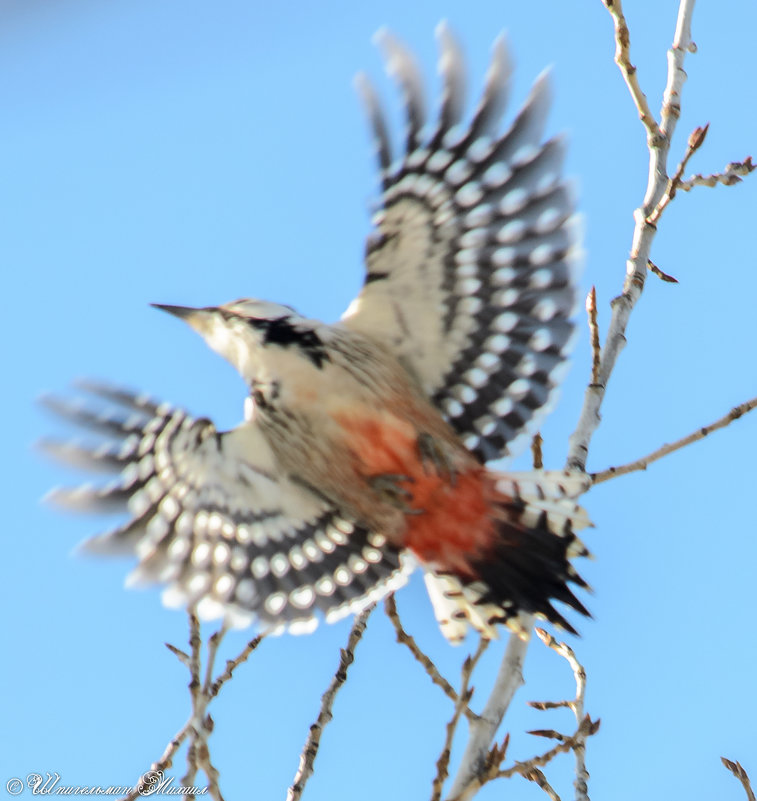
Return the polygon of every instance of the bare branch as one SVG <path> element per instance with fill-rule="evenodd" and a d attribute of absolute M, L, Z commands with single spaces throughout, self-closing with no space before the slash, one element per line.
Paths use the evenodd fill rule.
<path fill-rule="evenodd" d="M 513 697 L 517 689 L 523 683 L 522 668 L 530 638 L 523 638 L 515 634 L 511 634 L 491 694 L 477 720 L 470 722 L 470 736 L 450 792 L 450 797 L 458 801 L 468 801 L 480 787 L 480 778 L 486 766 L 490 746 Z M 533 626 L 534 619 L 533 615 L 521 615 L 522 630 L 530 631 Z"/>
<path fill-rule="evenodd" d="M 181 781 L 183 786 L 193 785 L 198 770 L 203 770 L 208 781 L 207 789 L 210 796 L 217 801 L 224 801 L 218 782 L 219 774 L 211 761 L 208 739 L 214 728 L 213 718 L 207 713 L 208 705 L 218 694 L 224 683 L 231 678 L 234 669 L 244 662 L 260 643 L 264 635 L 256 636 L 235 659 L 227 661 L 225 672 L 213 681 L 214 664 L 220 644 L 227 631 L 225 625 L 209 637 L 204 682 L 200 683 L 201 665 L 201 648 L 202 644 L 199 620 L 191 609 L 188 614 L 190 629 L 190 655 L 170 643 L 164 644 L 190 671 L 191 677 L 189 687 L 192 700 L 192 712 L 190 718 L 168 744 L 161 758 L 152 764 L 150 770 L 145 776 L 165 773 L 172 765 L 176 753 L 185 741 L 189 740 L 187 756 L 187 771 Z M 133 801 L 141 796 L 139 788 L 142 780 L 122 801 Z"/>
<path fill-rule="evenodd" d="M 596 294 L 596 290 L 593 285 L 586 299 L 586 309 L 588 317 L 588 321 L 592 353 L 592 373 L 591 384 L 597 384 L 599 380 L 599 371 L 601 355 L 600 340 L 598 324 L 598 315 Z"/>
<path fill-rule="evenodd" d="M 454 736 L 461 714 L 467 709 L 473 694 L 473 688 L 469 688 L 469 684 L 472 673 L 480 657 L 486 649 L 489 641 L 481 637 L 476 652 L 473 656 L 469 655 L 464 662 L 461 674 L 461 688 L 452 718 L 446 726 L 445 743 L 437 763 L 437 772 L 432 784 L 432 790 L 431 801 L 440 801 L 443 785 L 447 778 L 449 763 Z"/>
<path fill-rule="evenodd" d="M 713 432 L 725 427 L 757 407 L 757 397 L 756 397 L 733 408 L 725 415 L 718 420 L 706 426 L 701 427 L 694 432 L 672 443 L 664 445 L 646 456 L 621 466 L 609 468 L 591 475 L 593 484 L 598 484 L 613 478 L 633 472 L 647 469 L 648 465 L 678 450 L 704 438 Z"/>
<path fill-rule="evenodd" d="M 187 753 L 187 770 L 181 781 L 182 786 L 193 786 L 199 766 L 198 753 L 198 743 L 202 742 L 206 744 L 206 738 L 209 733 L 205 731 L 205 709 L 207 703 L 201 692 L 200 674 L 201 664 L 201 648 L 202 644 L 199 619 L 193 607 L 188 612 L 190 631 L 190 680 L 189 687 L 192 704 L 192 714 L 188 722 L 189 734 L 190 738 Z"/>
<path fill-rule="evenodd" d="M 419 662 L 431 679 L 433 683 L 440 687 L 456 706 L 459 702 L 459 695 L 449 682 L 441 674 L 431 659 L 420 649 L 412 635 L 408 634 L 401 623 L 397 609 L 394 594 L 390 594 L 384 601 L 384 607 L 387 615 L 394 626 L 398 643 L 406 645 L 415 658 Z M 469 720 L 475 720 L 478 716 L 466 705 L 462 711 Z"/>
<path fill-rule="evenodd" d="M 558 755 L 575 749 L 577 745 L 596 733 L 600 726 L 600 720 L 592 721 L 588 714 L 581 722 L 574 735 L 567 737 L 563 741 L 546 752 L 523 762 L 517 762 L 512 766 L 506 769 L 499 769 L 496 758 L 487 760 L 484 770 L 472 778 L 461 794 L 452 797 L 449 801 L 465 801 L 473 797 L 483 785 L 493 780 L 501 778 L 510 778 L 515 775 L 521 775 L 525 776 L 536 768 L 542 767 L 550 762 Z M 496 751 L 496 757 L 503 755 L 501 749 Z"/>
<path fill-rule="evenodd" d="M 538 431 L 532 438 L 531 448 L 533 468 L 536 470 L 543 468 L 543 462 L 542 449 L 543 439 L 540 433 Z"/>
<path fill-rule="evenodd" d="M 189 664 L 190 674 L 190 682 L 189 687 L 194 706 L 201 688 L 200 679 L 201 655 L 201 646 L 202 644 L 199 619 L 195 613 L 194 609 L 190 609 L 188 613 L 190 629 L 190 660 Z"/>
<path fill-rule="evenodd" d="M 757 801 L 748 775 L 746 771 L 738 761 L 735 762 L 721 756 L 721 760 L 726 768 L 741 782 L 747 795 L 748 801 Z"/>
<path fill-rule="evenodd" d="M 265 635 L 261 633 L 251 640 L 237 657 L 232 660 L 227 660 L 225 671 L 217 678 L 209 689 L 210 697 L 213 698 L 217 696 L 221 688 L 227 681 L 231 679 L 234 671 L 237 667 L 246 661 L 254 650 L 259 646 Z"/>
<path fill-rule="evenodd" d="M 663 281 L 670 283 L 679 283 L 677 279 L 673 276 L 661 270 L 655 263 L 648 259 L 648 266 L 649 270 Z"/>
<path fill-rule="evenodd" d="M 332 709 L 337 694 L 347 679 L 347 670 L 354 660 L 354 652 L 365 630 L 368 617 L 375 608 L 375 603 L 369 606 L 356 617 L 350 632 L 346 648 L 340 650 L 340 662 L 335 674 L 322 698 L 320 710 L 317 718 L 311 727 L 300 757 L 299 767 L 295 775 L 294 780 L 287 793 L 287 801 L 296 801 L 300 799 L 306 784 L 313 772 L 315 759 L 317 755 L 323 730 L 333 717 Z"/>
<path fill-rule="evenodd" d="M 509 778 L 517 774 L 521 774 L 535 767 L 541 767 L 549 763 L 558 755 L 575 749 L 578 743 L 593 735 L 599 730 L 600 720 L 592 721 L 588 714 L 581 722 L 574 735 L 566 739 L 543 754 L 523 762 L 519 762 L 507 769 L 499 771 L 493 778 Z"/>
<path fill-rule="evenodd" d="M 570 708 L 571 701 L 564 700 L 564 701 L 553 702 L 549 701 L 530 701 L 526 703 L 530 706 L 541 711 L 560 708 Z M 538 733 L 532 731 L 531 734 Z"/>
<path fill-rule="evenodd" d="M 227 631 L 226 625 L 223 625 L 220 629 L 210 636 L 208 643 L 208 654 L 205 677 L 202 688 L 202 692 L 206 695 L 209 695 L 213 686 L 213 671 L 215 660 L 220 643 Z"/>
<path fill-rule="evenodd" d="M 196 757 L 198 768 L 204 772 L 208 781 L 207 790 L 211 797 L 216 801 L 225 801 L 220 789 L 219 782 L 220 774 L 211 761 L 209 749 L 207 741 L 203 740 L 196 745 Z M 212 721 L 208 727 L 208 733 L 212 732 Z M 187 797 L 194 799 L 194 794 Z"/>
<path fill-rule="evenodd" d="M 658 222 L 664 210 L 676 195 L 677 190 L 681 183 L 683 174 L 690 159 L 693 155 L 702 145 L 709 129 L 709 122 L 705 126 L 696 128 L 691 134 L 687 143 L 687 149 L 683 159 L 679 164 L 673 177 L 669 179 L 665 193 L 647 219 L 648 224 L 654 225 Z"/>
<path fill-rule="evenodd" d="M 694 0 L 681 0 L 673 44 L 668 54 L 668 76 L 662 104 L 660 128 L 652 125 L 646 104 L 642 108 L 649 150 L 649 173 L 647 189 L 642 205 L 634 212 L 635 226 L 622 294 L 613 300 L 611 321 L 602 351 L 597 381 L 587 388 L 581 414 L 575 430 L 571 436 L 566 468 L 584 471 L 590 442 L 600 422 L 600 411 L 609 379 L 619 354 L 625 344 L 625 332 L 630 315 L 644 288 L 651 247 L 657 227 L 646 219 L 661 200 L 667 188 L 667 162 L 670 144 L 680 112 L 680 97 L 686 74 L 683 69 L 685 54 L 693 47 L 690 31 Z M 603 0 L 615 21 L 616 45 L 621 54 L 627 54 L 630 40 L 619 0 Z M 636 87 L 635 71 L 629 76 L 630 61 L 621 59 L 619 64 L 638 107 L 643 95 Z"/>
<path fill-rule="evenodd" d="M 576 792 L 576 801 L 589 801 L 588 790 L 588 782 L 589 774 L 586 768 L 585 755 L 585 745 L 586 735 L 582 738 L 578 736 L 581 731 L 581 725 L 584 720 L 584 707 L 586 684 L 586 673 L 584 668 L 578 660 L 573 650 L 564 642 L 559 642 L 544 629 L 537 628 L 536 633 L 542 642 L 565 659 L 571 667 L 576 683 L 576 695 L 574 699 L 566 704 L 573 712 L 579 726 L 575 736 L 575 744 L 573 749 L 576 763 L 576 778 L 574 784 Z"/>
<path fill-rule="evenodd" d="M 673 44 L 668 55 L 668 78 L 663 98 L 661 114 L 662 126 L 657 126 L 630 60 L 630 36 L 620 0 L 602 0 L 613 18 L 615 32 L 616 58 L 646 131 L 649 151 L 649 175 L 647 188 L 642 206 L 636 210 L 634 236 L 622 294 L 613 300 L 611 321 L 594 380 L 587 388 L 583 407 L 575 431 L 571 436 L 566 469 L 584 471 L 591 439 L 599 424 L 601 407 L 609 378 L 625 341 L 625 331 L 631 313 L 643 290 L 652 242 L 657 227 L 646 220 L 662 198 L 668 185 L 666 168 L 670 143 L 680 111 L 680 95 L 686 77 L 683 67 L 685 53 L 693 47 L 690 34 L 694 0 L 681 0 Z M 471 734 L 450 794 L 457 801 L 469 800 L 480 786 L 491 743 L 516 689 L 522 682 L 522 666 L 529 640 L 511 636 L 495 686 L 479 720 L 471 723 Z M 523 627 L 527 630 L 533 626 L 533 618 Z"/>
<path fill-rule="evenodd" d="M 147 773 L 142 775 L 139 780 L 128 794 L 120 799 L 120 801 L 135 801 L 145 795 L 145 788 L 150 786 L 148 779 L 151 774 L 156 774 L 163 773 L 172 766 L 174 756 L 187 737 L 190 731 L 190 726 L 188 721 L 177 734 L 172 739 L 169 743 L 160 759 L 152 764 L 150 769 Z"/>
<path fill-rule="evenodd" d="M 522 774 L 524 778 L 537 784 L 546 794 L 552 801 L 561 801 L 559 796 L 549 783 L 542 771 L 535 767 Z"/>
<path fill-rule="evenodd" d="M 616 48 L 614 61 L 618 66 L 625 81 L 638 112 L 639 117 L 647 132 L 647 139 L 650 146 L 661 138 L 661 132 L 648 103 L 646 96 L 639 85 L 636 68 L 630 61 L 630 33 L 623 13 L 621 0 L 602 0 L 611 15 L 614 23 Z"/>
<path fill-rule="evenodd" d="M 705 176 L 701 174 L 697 174 L 685 180 L 680 181 L 678 188 L 683 191 L 689 191 L 696 186 L 701 186 L 714 187 L 719 183 L 725 186 L 731 186 L 741 182 L 742 177 L 754 171 L 757 167 L 752 161 L 751 155 L 741 162 L 733 162 L 728 164 L 722 172 Z"/>
<path fill-rule="evenodd" d="M 668 68 L 667 83 L 663 95 L 660 130 L 670 144 L 675 127 L 680 116 L 681 104 L 680 106 L 681 90 L 687 77 L 683 68 L 686 52 L 696 53 L 696 46 L 691 37 L 691 26 L 694 8 L 696 0 L 680 0 L 676 29 L 672 46 L 668 51 L 667 58 Z"/>
<path fill-rule="evenodd" d="M 151 765 L 151 771 L 167 771 L 172 765 L 174 755 L 188 735 L 190 730 L 189 721 L 184 726 L 172 739 L 167 746 L 163 754 L 159 760 Z"/>
<path fill-rule="evenodd" d="M 190 669 L 190 658 L 188 654 L 182 650 L 170 643 L 163 643 L 169 651 L 175 655 L 184 666 Z"/>

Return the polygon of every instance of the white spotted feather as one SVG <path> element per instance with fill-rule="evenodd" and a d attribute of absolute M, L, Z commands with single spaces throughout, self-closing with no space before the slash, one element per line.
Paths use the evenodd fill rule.
<path fill-rule="evenodd" d="M 561 138 L 542 140 L 550 99 L 548 74 L 539 76 L 522 108 L 507 128 L 501 129 L 513 69 L 504 37 L 496 40 L 482 98 L 467 125 L 461 123 L 465 83 L 462 55 L 449 29 L 443 23 L 438 30 L 442 95 L 438 119 L 426 137 L 425 103 L 421 78 L 414 59 L 398 40 L 385 32 L 379 37 L 390 74 L 401 87 L 407 121 L 406 149 L 398 160 L 393 158 L 384 113 L 368 80 L 362 75 L 359 83 L 379 155 L 383 196 L 366 249 L 367 276 L 364 288 L 343 316 L 344 326 L 385 341 L 417 378 L 451 424 L 483 461 L 512 454 L 526 441 L 551 403 L 573 334 L 572 314 L 576 303 L 575 277 L 579 238 L 574 216 L 575 200 L 566 181 L 560 176 L 565 146 Z M 497 358 L 485 375 L 467 368 L 483 354 Z M 504 399 L 515 402 L 507 415 L 498 414 L 494 407 Z"/>
<path fill-rule="evenodd" d="M 271 448 L 253 419 L 230 431 L 220 434 L 209 420 L 191 418 L 186 412 L 102 385 L 88 384 L 86 390 L 116 406 L 109 414 L 84 404 L 47 400 L 48 407 L 74 422 L 106 434 L 113 442 L 74 446 L 52 440 L 40 444 L 50 455 L 75 466 L 120 472 L 120 477 L 101 487 L 92 485 L 52 491 L 47 498 L 58 505 L 76 511 L 129 513 L 128 522 L 83 543 L 83 550 L 99 554 L 134 554 L 139 562 L 127 580 L 129 587 L 159 582 L 167 585 L 162 600 L 170 607 L 192 606 L 202 618 L 224 618 L 229 625 L 245 626 L 256 620 L 264 627 L 280 625 L 297 632 L 310 631 L 320 618 L 337 619 L 404 584 L 410 564 L 379 535 L 342 516 L 329 502 L 292 480 L 277 467 Z"/>

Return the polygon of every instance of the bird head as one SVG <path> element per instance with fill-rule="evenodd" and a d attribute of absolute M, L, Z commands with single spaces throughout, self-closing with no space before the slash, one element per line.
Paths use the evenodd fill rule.
<path fill-rule="evenodd" d="M 291 307 L 254 299 L 241 299 L 220 306 L 199 308 L 158 304 L 153 306 L 182 319 L 201 335 L 209 346 L 233 365 L 251 388 L 274 381 L 290 360 L 304 358 L 319 368 L 328 358 L 325 346 L 317 331 L 322 326 L 297 314 Z"/>

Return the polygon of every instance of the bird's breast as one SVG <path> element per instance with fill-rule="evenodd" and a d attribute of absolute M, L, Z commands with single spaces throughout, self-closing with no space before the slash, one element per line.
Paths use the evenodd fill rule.
<path fill-rule="evenodd" d="M 494 537 L 491 499 L 493 489 L 486 469 L 464 454 L 459 460 L 451 453 L 450 471 L 438 468 L 421 454 L 418 442 L 419 431 L 412 423 L 387 413 L 364 415 L 345 412 L 336 416 L 340 430 L 344 433 L 365 477 L 387 474 L 408 477 L 399 483 L 410 495 L 401 544 L 426 563 L 464 576 L 469 570 L 469 557 L 485 552 Z"/>

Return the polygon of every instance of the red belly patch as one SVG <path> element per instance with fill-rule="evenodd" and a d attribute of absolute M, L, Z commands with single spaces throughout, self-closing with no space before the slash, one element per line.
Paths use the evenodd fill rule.
<path fill-rule="evenodd" d="M 421 460 L 417 442 L 418 432 L 412 424 L 387 414 L 369 419 L 344 414 L 337 420 L 348 435 L 350 449 L 358 459 L 364 477 L 386 474 L 407 475 L 411 480 L 400 485 L 413 495 L 408 505 L 419 513 L 406 515 L 406 527 L 403 543 L 424 562 L 464 577 L 474 579 L 469 560 L 482 556 L 493 543 L 495 532 L 492 517 L 492 501 L 496 493 L 484 467 L 474 464 L 455 474 L 453 481 L 446 473 L 439 475 L 434 466 Z"/>

